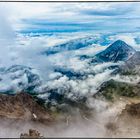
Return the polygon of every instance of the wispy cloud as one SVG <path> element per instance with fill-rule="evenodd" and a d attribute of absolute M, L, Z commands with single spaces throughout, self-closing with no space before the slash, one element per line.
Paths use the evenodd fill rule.
<path fill-rule="evenodd" d="M 12 21 L 13 25 L 15 28 L 15 30 L 26 32 L 51 32 L 55 33 L 56 32 L 69 32 L 67 33 L 73 32 L 84 31 L 103 32 L 107 31 L 114 32 L 119 32 L 122 30 L 127 32 L 131 31 L 138 31 L 139 29 L 139 24 L 140 20 L 139 13 L 140 4 L 138 3 L 118 3 L 120 2 L 112 3 L 102 3 L 100 2 L 96 3 L 92 2 L 94 3 L 68 3 L 70 4 L 64 3 L 44 3 L 46 4 L 38 3 L 39 4 L 33 3 L 28 3 L 30 4 L 22 3 L 11 3 L 4 5 L 8 10 L 10 14 L 9 15 L 10 20 Z"/>
<path fill-rule="evenodd" d="M 122 5 L 120 4 L 116 4 L 114 5 L 113 5 L 105 9 L 100 8 L 98 9 L 90 9 L 81 11 L 82 14 L 90 15 L 95 16 L 121 16 L 126 15 L 135 9 L 132 8 L 134 7 L 129 6 L 131 5 L 126 4 L 124 9 L 123 3 Z"/>

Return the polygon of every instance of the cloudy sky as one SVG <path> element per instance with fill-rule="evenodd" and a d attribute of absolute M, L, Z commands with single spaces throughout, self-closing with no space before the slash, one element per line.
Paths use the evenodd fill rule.
<path fill-rule="evenodd" d="M 95 3 L 96 2 L 90 3 L 62 3 L 58 2 L 60 3 L 0 3 L 1 8 L 0 8 L 2 12 L 0 13 L 5 13 L 5 14 L 8 18 L 12 24 L 12 26 L 14 30 L 19 31 L 23 33 L 27 33 L 31 32 L 36 33 L 36 32 L 43 33 L 45 32 L 49 33 L 76 32 L 107 32 L 138 32 L 140 28 L 140 3 L 137 2 L 133 3 L 118 3 L 120 2 L 112 3 L 99 3 L 101 2 Z"/>

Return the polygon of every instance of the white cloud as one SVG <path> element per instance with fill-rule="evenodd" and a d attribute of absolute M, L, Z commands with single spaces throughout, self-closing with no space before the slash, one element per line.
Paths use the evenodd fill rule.
<path fill-rule="evenodd" d="M 111 78 L 115 80 L 116 80 L 116 81 L 128 83 L 132 84 L 136 84 L 140 82 L 140 77 L 138 75 L 130 76 L 122 76 L 118 74 L 115 76 Z"/>
<path fill-rule="evenodd" d="M 137 50 L 140 50 L 140 45 L 136 43 L 135 38 L 138 37 L 139 37 L 139 33 L 121 33 L 123 34 L 119 34 L 111 36 L 110 37 L 111 40 L 118 40 L 119 39 L 124 41 L 128 44 L 130 45 Z"/>
<path fill-rule="evenodd" d="M 49 3 L 12 3 L 0 4 L 0 5 L 6 9 L 7 9 L 9 18 L 13 24 L 14 29 L 17 30 L 28 27 L 33 26 L 30 22 L 30 24 L 25 22 L 24 23 L 20 20 L 23 19 L 31 20 L 33 19 L 37 20 L 44 19 L 50 21 L 54 21 L 54 22 L 58 21 L 62 21 L 69 22 L 69 23 L 74 22 L 79 23 L 77 22 L 83 23 L 87 23 L 85 22 L 91 23 L 89 22 L 93 23 L 103 21 L 104 23 L 104 19 L 106 19 L 110 20 L 111 19 L 107 17 L 103 15 L 104 16 L 94 14 L 90 15 L 83 14 L 83 12 L 90 11 L 94 13 L 94 11 L 106 12 L 107 11 L 111 14 L 112 12 L 110 11 L 120 12 L 123 14 L 119 14 L 119 17 L 123 17 L 124 12 L 121 12 L 122 9 L 127 10 L 128 10 L 127 13 L 128 13 L 126 17 L 129 17 L 129 14 L 131 14 L 131 11 L 136 11 L 138 8 L 139 7 L 135 4 L 125 3 L 124 2 L 125 6 L 121 6 L 123 5 L 119 3 L 74 3 L 54 3 L 47 2 Z M 120 10 L 117 11 L 118 7 Z M 137 15 L 136 12 L 135 15 Z M 103 26 L 103 25 L 104 24 L 100 25 Z M 113 18 L 115 17 L 110 17 Z M 131 9 L 130 7 L 131 5 Z"/>

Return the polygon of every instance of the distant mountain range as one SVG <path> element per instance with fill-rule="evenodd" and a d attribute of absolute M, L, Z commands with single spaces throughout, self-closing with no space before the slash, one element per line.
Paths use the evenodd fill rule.
<path fill-rule="evenodd" d="M 100 96 L 104 97 L 109 100 L 113 100 L 117 97 L 119 96 L 134 97 L 140 97 L 140 82 L 134 83 L 129 82 L 125 81 L 127 82 L 122 82 L 114 80 L 111 79 L 111 80 L 105 82 L 100 86 L 98 91 L 94 96 L 94 97 L 98 97 Z M 115 74 L 119 74 L 121 76 L 125 76 L 129 77 L 129 76 L 133 77 L 135 76 L 139 77 L 140 75 L 140 53 L 139 51 L 135 51 L 132 47 L 129 47 L 129 49 L 127 45 L 127 49 L 125 52 L 126 52 L 124 56 L 126 56 L 121 60 L 125 60 L 123 64 L 116 70 Z"/>
<path fill-rule="evenodd" d="M 134 68 L 137 64 L 140 66 L 140 52 L 138 52 L 133 48 L 129 45 L 127 45 L 124 41 L 120 40 L 118 40 L 116 41 L 103 51 L 97 54 L 93 57 L 90 57 L 84 58 L 90 60 L 90 65 L 95 65 L 107 62 L 113 62 L 115 63 L 121 61 L 125 62 L 123 64 L 123 65 L 118 66 L 118 65 L 110 67 L 109 65 L 108 69 L 117 69 L 112 73 L 113 75 L 118 74 L 123 74 L 124 70 L 126 70 L 126 66 L 129 65 L 131 66 L 131 63 L 133 63 L 132 67 Z M 83 79 L 81 78 L 87 76 L 88 75 L 83 75 L 83 73 L 79 73 L 75 72 L 72 70 L 64 68 L 58 68 L 57 67 L 56 72 L 59 72 L 64 75 L 68 77 L 70 78 L 68 79 Z M 116 81 L 109 81 L 109 83 L 112 83 L 111 86 L 114 82 L 115 87 L 113 87 L 114 92 L 115 90 L 118 91 L 115 88 L 118 87 L 121 89 L 125 89 L 125 91 L 124 92 L 129 90 L 130 88 L 132 89 L 133 86 L 130 85 L 130 86 L 126 84 L 122 84 L 122 87 L 120 82 L 116 83 Z M 55 98 L 58 97 L 58 96 L 60 89 L 55 89 L 55 95 L 53 98 L 53 99 L 57 99 Z M 133 96 L 137 95 L 137 93 L 131 92 L 133 90 L 130 90 L 130 91 L 128 94 L 131 94 L 128 96 Z M 107 82 L 103 83 L 106 88 L 107 88 L 111 85 L 108 86 L 108 84 L 104 84 Z M 48 90 L 49 93 L 54 90 Z M 95 74 L 93 73 L 88 73 L 93 75 Z M 102 87 L 101 91 L 104 90 Z M 126 94 L 124 95 L 127 95 L 127 92 Z M 106 94 L 108 91 L 107 89 L 107 91 Z M 118 92 L 120 91 L 119 89 Z M 134 60 L 134 64 L 133 62 Z M 123 72 L 122 70 L 123 68 Z M 54 94 L 54 92 L 52 93 Z"/>
<path fill-rule="evenodd" d="M 103 45 L 108 45 L 110 42 L 107 38 L 106 36 L 102 36 L 98 37 L 94 36 L 89 36 L 87 37 L 80 38 L 76 39 L 73 39 L 69 41 L 63 43 L 50 47 L 44 51 L 43 50 L 42 54 L 47 55 L 51 55 L 61 52 L 75 50 L 81 49 L 89 46 L 95 44 L 99 44 L 105 46 Z"/>
<path fill-rule="evenodd" d="M 129 45 L 127 45 L 124 41 L 120 40 L 118 40 L 116 41 L 103 51 L 99 53 L 92 57 L 85 57 L 85 58 L 90 60 L 90 65 L 97 64 L 105 62 L 111 62 L 126 61 L 126 64 L 130 66 L 128 67 L 132 67 L 140 60 L 139 57 L 140 57 L 139 52 L 138 52 Z M 29 91 L 34 91 L 34 90 L 37 86 L 41 85 L 41 81 L 39 76 L 36 72 L 35 74 L 34 71 L 32 68 L 24 66 L 18 65 L 14 65 L 7 69 L 1 68 L 0 71 L 0 77 L 1 83 L 3 80 L 3 75 L 7 74 L 12 81 L 16 80 L 16 86 L 20 88 L 18 89 L 21 89 Z M 83 39 L 84 38 L 80 39 L 76 42 L 76 40 L 69 41 L 68 43 L 62 44 L 58 46 L 53 47 L 55 48 L 59 48 L 58 51 L 60 48 L 71 49 L 75 49 L 85 47 L 84 45 L 91 45 L 93 42 L 93 38 L 89 38 Z M 80 78 L 83 76 L 85 76 L 84 73 L 77 73 L 74 71 L 70 69 L 56 68 L 55 71 L 67 76 L 67 77 L 72 78 L 72 77 L 76 78 Z M 71 46 L 75 41 L 74 47 L 72 46 Z M 1 92 L 5 92 L 5 90 L 0 90 Z M 11 91 L 13 87 L 12 86 L 9 90 Z M 135 60 L 136 58 L 137 60 L 137 61 Z M 24 77 L 24 81 L 23 79 Z"/>
<path fill-rule="evenodd" d="M 0 89 L 1 94 L 2 93 L 14 93 L 18 91 L 24 91 L 33 94 L 36 92 L 36 88 L 40 87 L 42 84 L 42 82 L 39 75 L 35 71 L 34 69 L 29 67 L 18 65 L 14 65 L 8 68 L 1 68 L 0 71 L 0 81 L 1 83 L 5 83 L 8 85 L 4 88 Z M 89 60 L 89 64 L 94 67 L 94 64 L 100 64 L 106 62 L 115 62 L 122 61 L 125 63 L 118 68 L 120 69 L 116 72 L 118 73 L 122 73 L 126 70 L 134 69 L 137 65 L 139 69 L 140 63 L 140 52 L 138 52 L 129 45 L 127 45 L 124 41 L 120 40 L 117 40 L 107 48 L 103 51 L 99 53 L 92 57 L 85 57 L 85 59 Z M 74 103 L 70 101 L 71 100 L 67 98 L 67 96 L 62 94 L 62 92 L 69 92 L 66 90 L 72 90 L 70 89 L 57 89 L 60 87 L 57 87 L 54 89 L 50 87 L 45 87 L 43 92 L 41 93 L 48 93 L 48 100 L 52 101 L 57 100 L 58 102 L 63 104 L 65 101 L 74 104 Z M 82 73 L 77 73 L 74 71 L 70 69 L 64 68 L 66 69 L 60 68 L 54 69 L 54 71 L 55 72 L 61 73 L 64 77 L 64 75 L 70 79 L 73 78 L 72 80 L 83 79 L 80 77 L 87 77 Z M 66 48 L 63 50 L 73 50 L 79 48 L 85 47 L 85 43 L 86 45 L 90 45 L 93 43 L 92 40 L 93 39 L 86 41 L 86 39 L 85 39 L 83 44 L 76 42 L 75 43 L 76 46 L 72 46 L 70 45 L 74 44 L 69 42 L 66 46 L 66 43 L 55 47 L 56 52 L 53 53 L 59 52 L 62 48 Z M 85 98 L 81 99 L 79 100 L 83 102 L 85 102 Z M 88 74 L 94 75 L 94 73 L 90 73 Z M 115 67 L 111 67 L 112 70 Z M 84 61 L 83 59 L 80 61 Z M 105 85 L 108 86 L 108 84 Z"/>
<path fill-rule="evenodd" d="M 80 56 L 80 60 L 89 60 L 89 64 L 91 65 L 96 64 L 94 65 L 106 62 L 111 62 L 126 61 L 130 58 L 136 53 L 137 53 L 135 49 L 134 49 L 129 45 L 127 45 L 124 41 L 120 40 L 117 40 L 103 51 L 99 53 L 94 56 L 92 56 L 84 55 Z M 56 68 L 55 70 L 56 72 L 60 72 L 61 74 L 65 75 L 70 78 L 70 79 L 74 77 L 81 78 L 83 76 L 87 76 L 82 74 L 84 73 L 74 72 L 73 70 L 62 68 Z M 119 66 L 117 65 L 115 66 L 110 67 L 110 68 L 114 68 Z M 88 74 L 90 74 L 89 72 Z M 94 74 L 93 72 L 92 74 Z"/>

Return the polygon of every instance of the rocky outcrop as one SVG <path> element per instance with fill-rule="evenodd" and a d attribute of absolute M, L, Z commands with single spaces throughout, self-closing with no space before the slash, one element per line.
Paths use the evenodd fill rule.
<path fill-rule="evenodd" d="M 20 137 L 21 139 L 25 139 L 29 138 L 31 139 L 35 139 L 38 138 L 36 139 L 43 138 L 43 136 L 41 136 L 41 135 L 37 130 L 29 129 L 29 133 L 21 133 Z"/>
<path fill-rule="evenodd" d="M 129 75 L 140 74 L 139 70 L 140 72 L 140 51 L 137 51 L 132 57 L 125 62 L 125 64 L 121 66 L 120 71 L 121 74 Z"/>
<path fill-rule="evenodd" d="M 132 117 L 135 117 L 140 118 L 140 103 L 133 103 L 131 104 L 127 104 L 125 108 L 122 112 L 121 115 L 125 115 L 126 114 Z"/>
<path fill-rule="evenodd" d="M 0 94 L 0 117 L 4 117 L 12 119 L 21 119 L 26 120 L 43 121 L 51 121 L 52 119 L 52 117 L 50 113 L 42 106 L 37 103 L 32 96 L 26 93 L 18 93 L 20 94 L 12 95 Z"/>

